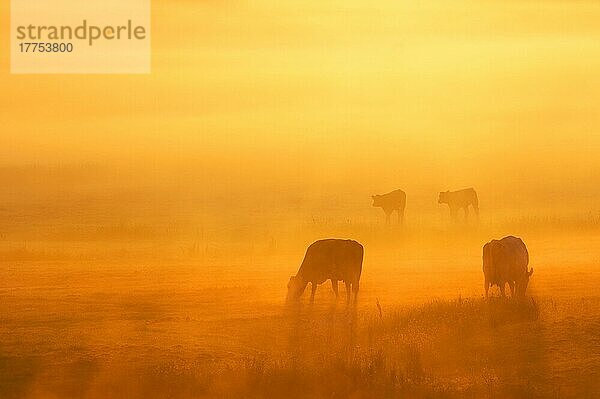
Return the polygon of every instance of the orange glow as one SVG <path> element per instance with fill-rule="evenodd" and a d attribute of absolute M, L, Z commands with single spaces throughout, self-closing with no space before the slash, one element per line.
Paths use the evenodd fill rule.
<path fill-rule="evenodd" d="M 152 73 L 147 75 L 10 75 L 8 1 L 0 2 L 0 266 L 0 397 L 48 398 L 175 397 L 284 397 L 308 385 L 311 397 L 437 397 L 444 388 L 449 397 L 537 397 L 582 397 L 598 391 L 598 315 L 600 192 L 600 3 L 596 1 L 340 1 L 226 1 L 152 0 Z M 324 238 L 354 239 L 365 248 L 355 314 L 344 307 L 342 282 L 337 303 L 329 282 L 318 286 L 314 308 L 308 306 L 308 281 L 298 269 L 310 244 Z M 531 276 L 525 301 L 484 300 L 483 245 L 511 234 L 521 238 L 529 250 Z M 452 223 L 448 200 L 439 201 L 441 192 L 472 188 L 466 191 L 472 211 L 481 209 L 478 221 Z M 397 207 L 389 222 L 373 196 L 400 189 L 406 193 L 404 225 Z M 288 282 L 296 283 L 301 300 L 294 312 L 283 306 Z"/>

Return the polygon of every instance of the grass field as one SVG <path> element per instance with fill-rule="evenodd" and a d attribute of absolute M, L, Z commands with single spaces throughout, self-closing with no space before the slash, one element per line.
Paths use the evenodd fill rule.
<path fill-rule="evenodd" d="M 306 219 L 276 234 L 249 228 L 233 231 L 190 230 L 180 226 L 121 224 L 76 226 L 65 222 L 57 233 L 53 221 L 29 231 L 15 223 L 3 226 L 5 235 L 0 246 L 0 398 L 146 398 L 243 397 L 378 398 L 383 397 L 446 398 L 594 398 L 599 391 L 600 353 L 599 238 L 596 221 L 510 220 L 501 225 L 482 222 L 478 227 L 424 226 L 388 227 L 378 224 Z M 284 306 L 286 280 L 297 270 L 307 244 L 313 239 L 330 236 L 355 237 L 365 244 L 365 260 L 358 307 L 348 309 L 342 300 L 336 303 L 329 284 L 319 288 L 313 307 L 305 300 L 295 308 Z M 495 298 L 486 303 L 482 297 L 481 244 L 511 231 L 520 231 L 528 244 L 534 270 L 527 300 L 520 302 Z"/>
<path fill-rule="evenodd" d="M 479 223 L 451 225 L 446 212 L 409 213 L 405 227 L 384 225 L 381 210 L 359 206 L 321 208 L 322 215 L 313 215 L 306 204 L 298 212 L 289 207 L 217 212 L 211 204 L 191 209 L 183 199 L 175 204 L 157 194 L 99 194 L 95 192 L 65 198 L 16 202 L 6 197 L 0 210 L 0 398 L 293 398 L 373 398 L 388 397 L 433 398 L 589 398 L 597 397 L 600 360 L 600 225 L 596 214 L 546 216 L 527 212 L 484 212 Z M 296 272 L 308 244 L 323 237 L 354 238 L 366 247 L 358 306 L 348 309 L 342 299 L 336 304 L 330 285 L 320 286 L 313 307 L 304 299 L 296 308 L 284 305 L 288 277 Z M 510 234 L 521 236 L 528 246 L 534 271 L 526 301 L 518 302 L 497 298 L 484 302 L 481 251 L 484 242 Z"/>

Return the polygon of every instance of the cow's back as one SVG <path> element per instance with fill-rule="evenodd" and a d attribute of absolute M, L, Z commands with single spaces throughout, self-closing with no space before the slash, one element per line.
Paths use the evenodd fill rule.
<path fill-rule="evenodd" d="M 478 200 L 476 192 L 473 188 L 468 188 L 466 189 L 460 190 L 449 193 L 448 202 L 453 205 L 462 206 L 473 204 L 477 204 Z"/>
<path fill-rule="evenodd" d="M 507 251 L 507 255 L 510 260 L 509 268 L 508 272 L 511 278 L 515 279 L 522 274 L 526 272 L 529 261 L 529 255 L 525 244 L 521 239 L 513 236 L 506 236 L 501 241 Z"/>
<path fill-rule="evenodd" d="M 344 280 L 349 281 L 358 281 L 361 276 L 363 255 L 364 250 L 361 244 L 352 240 L 330 239 L 316 241 L 309 246 L 306 253 L 299 272 L 307 281 L 313 281 L 320 283 L 328 279 Z"/>
<path fill-rule="evenodd" d="M 394 207 L 404 207 L 406 203 L 406 194 L 403 190 L 399 189 L 388 193 L 381 196 L 384 203 L 389 206 Z"/>
<path fill-rule="evenodd" d="M 483 246 L 483 269 L 486 280 L 493 284 L 499 284 L 506 281 L 516 281 L 522 274 L 526 272 L 529 259 L 527 248 L 521 239 L 513 236 L 509 236 L 499 240 L 493 240 Z"/>

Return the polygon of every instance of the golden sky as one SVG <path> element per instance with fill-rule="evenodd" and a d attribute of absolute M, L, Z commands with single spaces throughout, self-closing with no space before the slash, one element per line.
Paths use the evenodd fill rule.
<path fill-rule="evenodd" d="M 10 75 L 8 53 L 8 0 L 0 5 L 0 164 L 46 164 L 86 162 L 108 164 L 194 164 L 245 180 L 254 174 L 285 179 L 316 179 L 324 183 L 366 185 L 371 189 L 385 190 L 400 187 L 449 187 L 507 185 L 506 180 L 524 185 L 549 184 L 555 191 L 563 183 L 572 190 L 600 181 L 600 4 L 596 1 L 336 1 L 152 1 L 152 73 L 148 75 Z"/>

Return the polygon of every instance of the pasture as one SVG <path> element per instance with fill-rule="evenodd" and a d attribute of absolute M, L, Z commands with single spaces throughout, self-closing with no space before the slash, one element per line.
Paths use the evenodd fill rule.
<path fill-rule="evenodd" d="M 154 220 L 144 224 L 131 221 L 115 223 L 83 208 L 89 219 L 85 226 L 70 219 L 44 220 L 30 210 L 4 219 L 0 258 L 0 398 L 269 398 L 273 397 L 346 398 L 408 397 L 413 398 L 593 398 L 599 390 L 600 354 L 600 300 L 597 289 L 600 279 L 600 227 L 594 217 L 535 219 L 516 216 L 469 226 L 409 220 L 405 226 L 386 226 L 381 219 L 354 221 L 334 216 L 326 220 L 300 216 L 283 223 L 274 216 L 263 224 L 240 224 L 238 229 L 212 228 L 191 218 L 189 224 Z M 308 290 L 297 307 L 284 306 L 288 277 L 296 272 L 308 244 L 318 237 L 353 237 L 365 245 L 365 259 L 357 308 L 346 308 L 343 299 L 336 303 L 329 283 L 319 287 L 313 307 L 308 304 Z M 508 232 L 520 235 L 528 245 L 534 272 L 526 301 L 518 302 L 497 298 L 484 302 L 480 251 L 484 242 Z M 34 217 L 38 223 L 35 229 L 29 224 Z"/>

